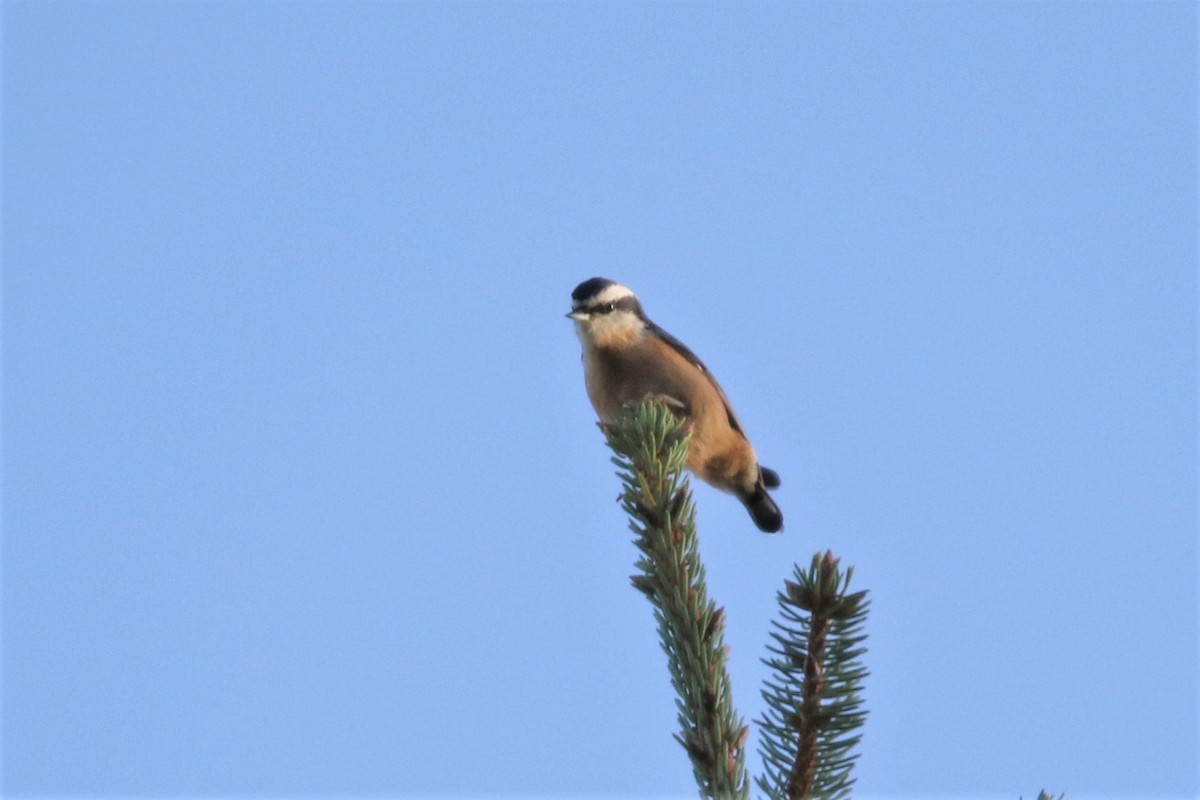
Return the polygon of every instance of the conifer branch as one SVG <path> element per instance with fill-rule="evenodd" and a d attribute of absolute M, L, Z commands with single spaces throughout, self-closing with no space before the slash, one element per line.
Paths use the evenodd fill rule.
<path fill-rule="evenodd" d="M 858 754 L 851 752 L 862 736 L 859 731 L 866 716 L 860 696 L 861 682 L 868 672 L 859 659 L 865 652 L 863 627 L 868 607 L 865 591 L 847 594 L 853 568 L 841 572 L 832 553 L 816 554 L 807 572 L 796 566 L 793 581 L 785 581 L 785 590 L 777 594 L 782 620 L 774 623 L 772 657 L 763 660 L 774 671 L 762 694 L 769 707 L 760 723 L 762 731 L 760 750 L 766 772 L 756 783 L 773 800 L 840 800 L 849 796 L 854 780 L 849 776 Z"/>
<path fill-rule="evenodd" d="M 687 438 L 684 423 L 660 403 L 648 401 L 605 429 L 624 488 L 620 500 L 628 515 L 640 554 L 631 583 L 651 601 L 677 701 L 681 731 L 674 736 L 689 755 L 701 796 L 723 800 L 748 797 L 749 786 L 744 767 L 744 746 L 749 730 L 732 706 L 731 684 L 726 667 L 727 649 L 723 641 L 724 611 L 708 598 L 704 567 L 699 557 L 693 501 L 688 481 L 683 472 L 687 456 Z"/>

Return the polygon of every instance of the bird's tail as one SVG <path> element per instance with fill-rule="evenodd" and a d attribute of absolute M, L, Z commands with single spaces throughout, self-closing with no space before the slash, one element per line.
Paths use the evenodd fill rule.
<path fill-rule="evenodd" d="M 759 529 L 768 533 L 777 533 L 783 528 L 783 514 L 765 489 L 767 484 L 773 488 L 779 485 L 778 475 L 772 471 L 763 469 L 762 472 L 770 475 L 770 485 L 763 479 L 767 475 L 761 474 L 751 491 L 739 494 L 739 498 L 745 506 L 754 522 Z"/>
<path fill-rule="evenodd" d="M 761 481 L 766 488 L 770 489 L 779 488 L 781 481 L 779 475 L 773 470 L 759 465 L 759 473 Z"/>

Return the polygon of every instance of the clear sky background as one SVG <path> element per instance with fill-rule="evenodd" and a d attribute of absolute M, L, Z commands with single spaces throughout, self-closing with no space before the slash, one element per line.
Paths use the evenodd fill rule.
<path fill-rule="evenodd" d="M 636 554 L 615 499 L 619 487 L 583 389 L 578 344 L 565 314 L 574 285 L 598 274 L 634 287 L 652 318 L 699 352 L 729 392 L 764 462 L 782 475 L 783 536 L 761 535 L 733 499 L 698 486 L 699 527 L 714 598 L 726 607 L 736 705 L 756 718 L 774 595 L 795 563 L 832 548 L 873 598 L 859 791 L 863 796 L 1034 796 L 1040 787 L 1079 796 L 1193 796 L 1197 791 L 1197 13 L 1195 3 L 598 3 L 14 2 L 3 3 L 3 791 L 5 795 L 695 796 L 649 606 L 627 582 Z"/>

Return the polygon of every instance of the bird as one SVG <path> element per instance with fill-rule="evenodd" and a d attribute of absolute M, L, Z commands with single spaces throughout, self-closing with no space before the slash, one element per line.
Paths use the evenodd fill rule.
<path fill-rule="evenodd" d="M 761 465 L 729 400 L 709 370 L 687 346 L 650 320 L 632 290 L 609 279 L 597 277 L 581 282 L 572 293 L 571 311 L 565 316 L 572 320 L 581 343 L 586 391 L 602 425 L 613 425 L 626 410 L 648 397 L 663 399 L 689 422 L 690 436 L 686 468 L 709 485 L 738 497 L 759 529 L 773 534 L 783 530 L 783 514 L 766 490 L 780 486 L 779 474 Z"/>

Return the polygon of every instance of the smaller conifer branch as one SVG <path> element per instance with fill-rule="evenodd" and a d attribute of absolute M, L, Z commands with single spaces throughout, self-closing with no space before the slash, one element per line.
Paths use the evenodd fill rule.
<path fill-rule="evenodd" d="M 796 566 L 793 581 L 785 581 L 785 590 L 778 594 L 781 620 L 774 623 L 772 657 L 763 660 L 773 671 L 762 694 L 769 708 L 759 723 L 762 729 L 760 751 L 766 768 L 757 785 L 773 800 L 838 800 L 849 796 L 856 753 L 851 752 L 861 737 L 860 729 L 866 717 L 860 694 L 862 679 L 868 674 L 859 659 L 865 652 L 863 626 L 869 604 L 865 592 L 847 593 L 854 568 L 839 571 L 839 561 L 828 552 L 814 555 L 808 571 Z"/>
<path fill-rule="evenodd" d="M 620 500 L 628 516 L 640 554 L 630 583 L 651 601 L 677 702 L 681 731 L 674 736 L 689 756 L 701 796 L 723 800 L 748 797 L 749 786 L 744 767 L 744 747 L 749 730 L 733 708 L 731 685 L 726 666 L 727 648 L 723 642 L 724 611 L 708 598 L 704 566 L 699 557 L 692 494 L 684 472 L 688 442 L 684 423 L 661 403 L 647 401 L 605 429 L 624 488 Z"/>

